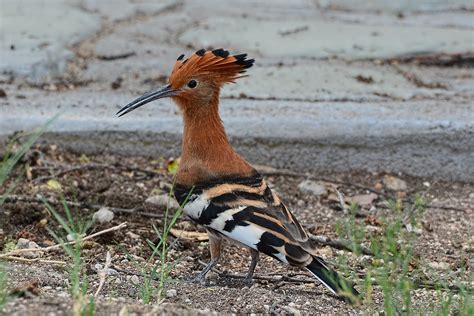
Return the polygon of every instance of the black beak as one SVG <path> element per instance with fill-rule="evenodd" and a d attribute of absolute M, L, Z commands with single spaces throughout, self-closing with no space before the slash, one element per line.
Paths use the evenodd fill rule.
<path fill-rule="evenodd" d="M 120 117 L 146 104 L 155 100 L 168 97 L 175 96 L 178 94 L 179 90 L 173 89 L 169 84 L 159 89 L 146 93 L 140 97 L 137 98 L 125 106 L 116 113 Z"/>

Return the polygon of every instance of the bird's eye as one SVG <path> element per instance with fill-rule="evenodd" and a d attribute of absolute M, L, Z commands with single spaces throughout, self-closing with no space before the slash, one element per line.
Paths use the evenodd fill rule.
<path fill-rule="evenodd" d="M 193 79 L 191 80 L 187 83 L 187 86 L 192 89 L 196 88 L 198 84 L 199 83 L 195 80 Z"/>

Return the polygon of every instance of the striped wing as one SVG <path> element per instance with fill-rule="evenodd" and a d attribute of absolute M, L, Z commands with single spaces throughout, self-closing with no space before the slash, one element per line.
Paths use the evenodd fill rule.
<path fill-rule="evenodd" d="M 328 266 L 322 258 L 318 257 L 310 242 L 306 233 L 294 216 L 266 184 L 259 174 L 255 173 L 253 177 L 241 178 L 229 178 L 200 184 L 192 189 L 178 186 L 175 189 L 175 196 L 182 205 L 187 196 L 191 196 L 184 209 L 185 213 L 194 221 L 241 244 L 264 253 L 286 263 L 306 268 L 333 293 L 345 295 L 347 289 L 354 298 L 360 295 L 351 283 L 347 281 Z"/>
<path fill-rule="evenodd" d="M 290 211 L 271 190 L 259 174 L 255 173 L 252 177 L 238 178 L 227 178 L 200 184 L 194 187 L 188 202 L 184 209 L 185 213 L 193 220 L 238 242 L 274 257 L 282 261 L 299 265 L 304 264 L 312 258 L 306 249 L 309 248 L 307 234 Z M 177 186 L 174 193 L 181 204 L 191 189 Z"/>

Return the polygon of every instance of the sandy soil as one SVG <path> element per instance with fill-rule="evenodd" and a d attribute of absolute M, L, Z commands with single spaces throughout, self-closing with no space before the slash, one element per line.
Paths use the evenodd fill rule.
<path fill-rule="evenodd" d="M 4 253 L 18 243 L 19 238 L 25 238 L 43 247 L 56 243 L 48 230 L 60 232 L 60 227 L 37 196 L 41 195 L 52 201 L 55 208 L 64 214 L 61 205 L 53 202 L 62 196 L 80 206 L 72 207 L 74 216 L 89 220 L 101 205 L 107 207 L 115 213 L 113 220 L 102 224 L 94 223 L 89 230 L 88 235 L 127 221 L 127 228 L 102 235 L 86 243 L 83 251 L 84 273 L 89 283 L 88 293 L 94 293 L 99 285 L 99 271 L 103 267 L 107 250 L 112 254 L 112 263 L 104 285 L 96 302 L 96 315 L 157 313 L 174 314 L 246 313 L 307 314 L 328 314 L 351 315 L 377 312 L 383 310 L 383 297 L 377 285 L 372 294 L 373 304 L 354 307 L 336 298 L 303 271 L 284 266 L 267 257 L 262 257 L 255 271 L 260 278 L 249 288 L 239 279 L 224 275 L 231 273 L 244 274 L 250 262 L 249 252 L 227 242 L 222 261 L 209 276 L 207 286 L 190 283 L 185 280 L 198 272 L 210 258 L 203 230 L 184 218 L 180 219 L 175 227 L 179 231 L 194 232 L 189 236 L 178 238 L 170 236 L 169 241 L 172 246 L 167 259 L 176 264 L 171 271 L 164 301 L 160 304 L 143 304 L 140 292 L 154 261 L 148 262 L 151 252 L 147 239 L 158 243 L 159 239 L 151 226 L 163 227 L 164 203 L 144 203 L 151 196 L 165 196 L 172 182 L 172 176 L 167 170 L 168 157 L 158 159 L 104 155 L 88 156 L 64 150 L 53 145 L 43 145 L 31 150 L 16 170 L 17 175 L 26 168 L 27 178 L 19 184 L 13 192 L 14 197 L 1 206 L 0 248 Z M 333 195 L 335 186 L 349 199 L 356 195 L 366 196 L 373 191 L 377 192 L 375 199 L 363 207 L 364 215 L 357 219 L 365 228 L 366 239 L 375 234 L 383 234 L 384 227 L 377 219 L 393 217 L 383 203 L 390 195 L 405 199 L 411 198 L 417 193 L 423 194 L 430 205 L 422 216 L 415 244 L 415 251 L 419 264 L 431 267 L 424 270 L 429 281 L 431 271 L 436 271 L 436 277 L 453 284 L 465 274 L 472 274 L 474 243 L 473 230 L 474 185 L 406 177 L 402 175 L 395 175 L 407 185 L 406 189 L 395 192 L 383 180 L 386 175 L 358 173 L 305 175 L 300 176 L 262 167 L 268 181 L 311 233 L 336 238 L 336 227 L 345 217 Z M 8 273 L 8 289 L 20 297 L 10 299 L 4 310 L 4 314 L 27 315 L 65 315 L 70 313 L 72 303 L 68 290 L 68 268 L 61 264 L 22 261 L 0 261 Z M 357 256 L 349 252 L 321 245 L 320 254 L 330 262 L 337 262 L 337 257 L 346 257 L 352 271 L 363 272 L 370 263 L 370 256 Z M 413 292 L 414 304 L 424 308 L 436 303 L 438 296 L 436 291 L 421 287 Z M 322 184 L 329 191 L 319 196 L 299 190 L 297 185 L 307 178 L 326 179 Z M 40 260 L 71 261 L 61 250 L 42 254 Z M 363 281 L 355 279 L 359 287 Z M 58 182 L 47 182 L 54 177 Z M 156 288 L 159 282 L 151 281 Z"/>

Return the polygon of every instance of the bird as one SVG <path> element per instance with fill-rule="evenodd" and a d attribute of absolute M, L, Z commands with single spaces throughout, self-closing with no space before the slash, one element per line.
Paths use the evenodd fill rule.
<path fill-rule="evenodd" d="M 290 210 L 271 189 L 254 167 L 237 153 L 231 145 L 227 136 L 219 112 L 220 90 L 226 83 L 234 83 L 237 79 L 248 76 L 245 71 L 254 65 L 254 59 L 249 59 L 246 54 L 231 54 L 226 50 L 221 48 L 212 50 L 200 49 L 186 59 L 184 54 L 178 57 L 173 67 L 167 83 L 161 88 L 148 92 L 130 102 L 116 113 L 119 117 L 155 100 L 169 97 L 176 103 L 182 114 L 183 124 L 182 154 L 175 182 L 174 191 L 175 199 L 183 206 L 183 212 L 194 222 L 205 227 L 209 236 L 210 261 L 194 280 L 205 284 L 206 275 L 218 262 L 221 256 L 223 240 L 227 239 L 250 250 L 251 262 L 244 282 L 251 284 L 260 253 L 270 256 L 283 263 L 306 269 L 333 294 L 345 299 L 360 297 L 359 293 L 352 284 L 333 269 L 320 257 L 311 242 L 308 234 Z"/>

